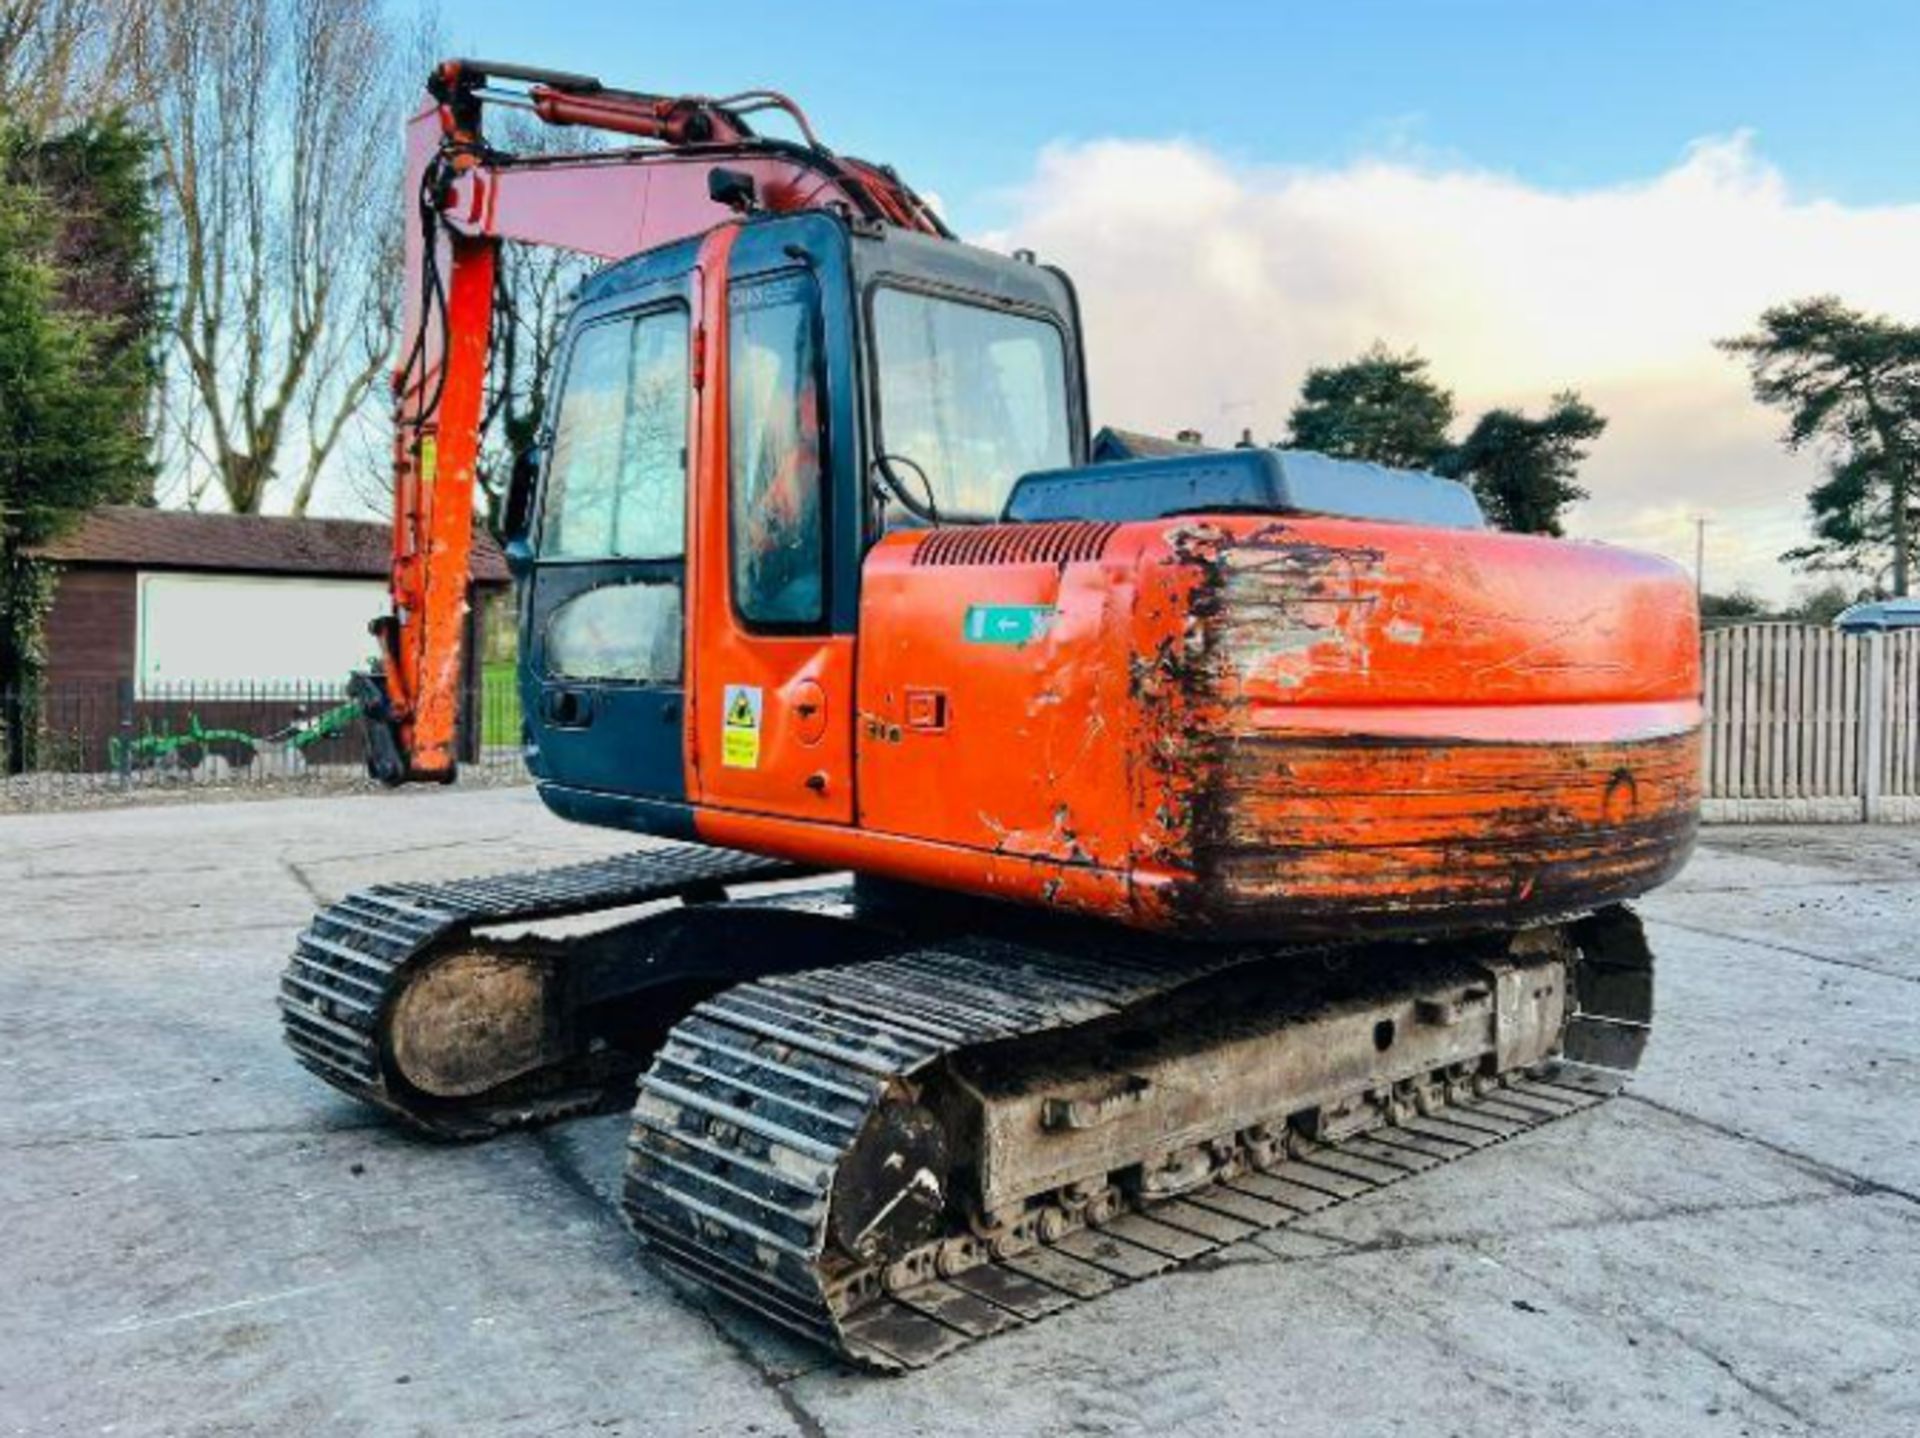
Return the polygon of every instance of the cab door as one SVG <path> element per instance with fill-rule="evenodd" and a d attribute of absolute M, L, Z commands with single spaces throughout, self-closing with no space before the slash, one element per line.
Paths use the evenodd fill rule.
<path fill-rule="evenodd" d="M 523 618 L 522 707 L 531 747 L 528 760 L 538 778 L 570 787 L 674 803 L 685 802 L 684 750 L 687 436 L 690 407 L 690 319 L 684 279 L 583 312 L 568 346 L 537 525 L 535 563 Z"/>
<path fill-rule="evenodd" d="M 817 215 L 717 230 L 702 247 L 699 303 L 704 376 L 699 406 L 692 768 L 702 805 L 755 814 L 847 824 L 853 818 L 853 674 L 859 527 L 852 329 L 844 230 Z"/>

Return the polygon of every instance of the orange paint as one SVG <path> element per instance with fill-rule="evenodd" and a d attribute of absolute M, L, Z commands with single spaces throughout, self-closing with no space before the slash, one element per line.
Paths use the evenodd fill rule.
<path fill-rule="evenodd" d="M 870 553 L 863 582 L 856 745 L 858 828 L 831 833 L 752 818 L 700 816 L 701 833 L 719 842 L 1097 914 L 1142 927 L 1260 936 L 1363 929 L 1396 932 L 1545 917 L 1643 893 L 1676 870 L 1691 844 L 1699 799 L 1697 634 L 1687 579 L 1666 563 L 1599 546 L 1331 519 L 1230 516 L 1114 527 L 1094 550 L 1045 547 L 1043 526 L 1005 544 L 978 532 L 960 549 L 921 534 L 891 535 Z M 994 644 L 968 638 L 968 610 L 979 605 L 1018 606 L 1046 617 L 1028 642 Z M 917 694 L 943 695 L 944 726 L 912 723 Z"/>
<path fill-rule="evenodd" d="M 855 643 L 852 635 L 756 633 L 739 618 L 731 593 L 729 485 L 730 421 L 728 386 L 728 259 L 739 227 L 730 224 L 711 233 L 701 245 L 696 295 L 707 378 L 699 390 L 690 456 L 689 608 L 687 760 L 688 792 L 701 806 L 844 824 L 854 813 L 851 708 Z M 725 694 L 741 687 L 757 693 L 759 704 L 753 764 L 728 764 L 725 749 Z"/>
<path fill-rule="evenodd" d="M 397 622 L 386 656 L 388 694 L 402 717 L 411 778 L 452 779 L 455 770 L 479 435 L 492 310 L 496 247 L 457 238 L 448 242 L 447 342 L 424 351 L 417 382 L 397 399 L 403 416 L 416 406 L 431 414 L 409 437 L 404 425 L 396 449 L 395 547 L 391 585 Z M 422 400 L 437 393 L 437 407 Z"/>

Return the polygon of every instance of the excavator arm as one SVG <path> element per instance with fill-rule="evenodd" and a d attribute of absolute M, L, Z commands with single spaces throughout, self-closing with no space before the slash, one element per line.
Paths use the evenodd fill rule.
<path fill-rule="evenodd" d="M 837 155 L 819 143 L 800 108 L 775 91 L 757 91 L 720 99 L 662 96 L 610 88 L 589 77 L 469 60 L 442 63 L 428 79 L 429 103 L 408 123 L 406 184 L 414 218 L 407 231 L 401 355 L 392 379 L 395 423 L 391 611 L 374 622 L 380 657 L 352 686 L 369 719 L 369 769 L 382 782 L 451 781 L 456 772 L 476 481 L 501 242 L 553 246 L 612 261 L 700 233 L 747 212 L 839 208 L 854 222 L 948 234 L 934 213 L 888 169 Z M 517 157 L 491 147 L 482 126 L 489 105 L 520 109 L 551 125 L 583 127 L 630 138 L 634 144 L 604 151 Z M 800 131 L 800 142 L 760 136 L 746 117 L 765 110 L 783 110 Z"/>

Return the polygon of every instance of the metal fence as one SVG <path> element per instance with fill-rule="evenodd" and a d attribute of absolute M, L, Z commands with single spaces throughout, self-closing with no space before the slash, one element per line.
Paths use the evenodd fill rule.
<path fill-rule="evenodd" d="M 1703 638 L 1703 686 L 1707 717 L 1703 763 L 1707 818 L 1730 820 L 1920 820 L 1920 630 L 1850 636 L 1812 625 L 1760 623 L 1713 630 Z"/>
<path fill-rule="evenodd" d="M 44 685 L 28 694 L 0 690 L 0 803 L 85 792 L 172 786 L 311 783 L 356 784 L 365 776 L 366 724 L 342 686 L 286 685 L 186 685 L 138 689 L 129 681 Z M 521 770 L 519 702 L 511 674 L 489 675 L 463 697 L 461 754 L 464 762 L 499 774 Z"/>

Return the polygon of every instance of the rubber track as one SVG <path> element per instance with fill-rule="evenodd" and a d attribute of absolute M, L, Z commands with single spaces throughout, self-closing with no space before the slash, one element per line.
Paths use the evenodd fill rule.
<path fill-rule="evenodd" d="M 881 1297 L 848 1316 L 835 1314 L 827 1298 L 826 1222 L 836 1168 L 888 1086 L 962 1047 L 1057 1029 L 1109 1015 L 1234 963 L 1231 958 L 1177 968 L 1065 956 L 975 940 L 822 971 L 768 978 L 729 989 L 700 1005 L 676 1027 L 639 1086 L 623 1202 L 639 1236 L 663 1262 L 686 1276 L 873 1370 L 919 1368 L 966 1344 L 1183 1264 L 1588 1107 L 1618 1087 L 1619 1076 L 1596 1067 L 1559 1065 L 1442 1112 L 1310 1151 L 1280 1167 L 1219 1182 L 1027 1251 Z"/>
<path fill-rule="evenodd" d="M 790 863 L 692 844 L 671 845 L 555 869 L 436 883 L 383 884 L 354 893 L 320 911 L 300 935 L 281 979 L 279 999 L 284 1037 L 300 1062 L 335 1087 L 440 1138 L 472 1138 L 587 1111 L 605 1104 L 604 1086 L 561 1073 L 547 1075 L 544 1082 L 516 1083 L 512 1099 L 422 1107 L 388 1077 L 382 1057 L 381 1020 L 392 999 L 424 962 L 483 926 L 558 918 L 719 891 L 727 886 L 799 877 L 814 871 Z"/>

